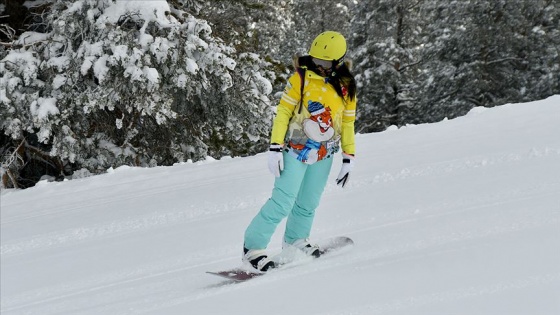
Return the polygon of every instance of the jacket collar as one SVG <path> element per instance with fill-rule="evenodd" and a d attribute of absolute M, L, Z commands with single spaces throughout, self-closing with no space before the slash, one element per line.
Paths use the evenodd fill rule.
<path fill-rule="evenodd" d="M 308 79 L 312 79 L 324 81 L 326 80 L 326 78 L 321 76 L 310 70 L 307 70 L 306 72 L 306 76 Z"/>

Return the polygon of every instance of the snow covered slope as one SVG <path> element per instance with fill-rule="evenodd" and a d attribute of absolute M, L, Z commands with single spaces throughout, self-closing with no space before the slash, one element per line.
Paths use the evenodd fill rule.
<path fill-rule="evenodd" d="M 1 310 L 2 315 L 25 314 L 307 314 L 333 314 L 560 315 L 560 95 L 542 101 L 475 110 L 464 117 L 435 124 L 412 126 L 357 137 L 358 159 L 348 187 L 342 190 L 333 183 L 341 161 L 338 156 L 312 231 L 315 240 L 343 234 L 352 237 L 357 245 L 346 253 L 267 275 L 244 283 L 231 283 L 204 273 L 240 265 L 243 230 L 270 194 L 273 178 L 266 169 L 266 155 L 146 169 L 122 167 L 102 176 L 58 183 L 41 183 L 36 187 L 21 191 L 3 191 L 1 195 Z M 282 225 L 271 242 L 271 251 L 280 251 Z"/>

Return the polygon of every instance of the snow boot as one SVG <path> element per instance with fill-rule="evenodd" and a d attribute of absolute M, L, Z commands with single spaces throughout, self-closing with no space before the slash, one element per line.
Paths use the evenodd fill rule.
<path fill-rule="evenodd" d="M 243 261 L 250 263 L 252 267 L 260 271 L 265 272 L 271 269 L 276 267 L 275 263 L 268 257 L 265 250 L 250 250 L 244 247 Z"/>
<path fill-rule="evenodd" d="M 284 248 L 289 247 L 294 247 L 300 250 L 309 256 L 312 256 L 316 258 L 320 257 L 322 253 L 318 245 L 314 244 L 311 244 L 308 239 L 300 239 L 293 242 L 295 243 L 289 244 L 284 242 Z"/>

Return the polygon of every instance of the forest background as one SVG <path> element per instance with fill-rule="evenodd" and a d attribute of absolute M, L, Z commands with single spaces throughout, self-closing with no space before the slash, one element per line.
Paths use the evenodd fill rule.
<path fill-rule="evenodd" d="M 314 36 L 327 29 L 343 33 L 349 44 L 348 59 L 352 60 L 359 89 L 356 131 L 362 133 L 382 131 L 392 125 L 429 123 L 462 116 L 475 106 L 489 107 L 541 99 L 560 93 L 560 4 L 555 0 L 399 0 L 343 1 L 321 0 L 284 1 L 268 0 L 170 0 L 166 1 L 64 0 L 5 0 L 0 6 L 0 147 L 2 188 L 27 188 L 42 179 L 60 180 L 90 176 L 124 165 L 147 167 L 228 156 L 247 156 L 266 150 L 271 122 L 280 93 L 293 70 L 292 59 L 295 54 L 304 55 Z"/>

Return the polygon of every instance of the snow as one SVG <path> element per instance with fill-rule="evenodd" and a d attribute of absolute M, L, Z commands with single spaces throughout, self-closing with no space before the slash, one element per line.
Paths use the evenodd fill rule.
<path fill-rule="evenodd" d="M 107 65 L 107 61 L 109 57 L 106 55 L 104 55 L 97 59 L 93 65 L 93 70 L 95 75 L 100 82 L 104 81 L 109 71 L 109 67 Z M 85 61 L 81 68 L 82 73 L 83 73 L 87 66 Z"/>
<path fill-rule="evenodd" d="M 67 81 L 67 77 L 64 75 L 59 75 L 61 74 L 57 75 L 56 76 L 53 80 L 53 89 L 57 90 L 58 89 L 63 86 L 66 82 Z"/>
<path fill-rule="evenodd" d="M 187 57 L 185 58 L 186 62 L 186 68 L 189 73 L 196 74 L 196 73 L 199 69 L 198 65 L 197 65 L 196 61 L 190 58 Z M 182 81 L 184 80 L 179 80 Z M 184 81 L 186 81 L 185 79 Z"/>
<path fill-rule="evenodd" d="M 12 52 L 5 57 L 5 58 L 1 60 L 0 65 L 1 69 L 7 68 L 7 64 L 13 65 L 14 69 L 16 66 L 21 64 L 20 68 L 23 73 L 24 83 L 27 85 L 31 85 L 32 81 L 37 77 L 37 70 L 39 62 L 33 55 L 33 53 L 25 51 L 23 52 Z"/>
<path fill-rule="evenodd" d="M 159 74 L 157 70 L 157 69 L 150 67 L 144 66 L 142 70 L 144 75 L 149 82 L 155 85 L 156 84 L 159 82 Z"/>
<path fill-rule="evenodd" d="M 128 58 L 128 47 L 125 45 L 118 45 L 111 48 L 113 53 L 111 57 L 112 60 L 115 60 L 113 61 L 116 65 L 116 61 L 125 60 L 129 59 Z"/>
<path fill-rule="evenodd" d="M 98 25 L 105 23 L 116 24 L 121 18 L 127 14 L 136 15 L 138 19 L 144 20 L 145 22 L 154 21 L 163 25 L 167 25 L 170 23 L 166 16 L 166 12 L 171 11 L 167 1 L 161 0 L 143 0 L 141 5 L 139 5 L 133 1 L 125 0 L 116 0 L 106 9 L 105 9 L 103 14 L 98 20 Z"/>
<path fill-rule="evenodd" d="M 560 315 L 560 95 L 540 101 L 473 110 L 466 116 L 433 124 L 411 126 L 380 133 L 357 136 L 357 163 L 347 188 L 342 189 L 333 184 L 341 162 L 338 156 L 314 224 L 312 238 L 319 240 L 340 234 L 354 238 L 355 246 L 348 252 L 277 272 L 243 283 L 232 283 L 204 273 L 239 266 L 244 228 L 269 196 L 273 181 L 266 168 L 267 154 L 243 158 L 228 158 L 145 169 L 124 166 L 101 175 L 60 182 L 43 182 L 27 190 L 4 190 L 1 194 L 1 311 L 3 315 L 26 314 L 323 314 L 433 314 L 474 315 L 519 314 Z M 283 228 L 281 224 L 270 245 L 271 252 L 279 252 Z"/>
<path fill-rule="evenodd" d="M 71 62 L 70 58 L 67 56 L 62 56 L 58 57 L 54 57 L 50 58 L 47 62 L 48 67 L 56 68 L 59 72 L 63 72 L 68 66 Z"/>
<path fill-rule="evenodd" d="M 30 105 L 30 111 L 32 115 L 37 117 L 40 120 L 47 120 L 49 115 L 58 115 L 59 111 L 56 105 L 56 98 L 45 98 L 39 97 L 37 101 L 33 101 Z"/>
<path fill-rule="evenodd" d="M 38 42 L 47 40 L 49 36 L 49 34 L 36 32 L 24 32 L 19 36 L 17 40 L 14 41 L 14 45 L 29 45 Z"/>

